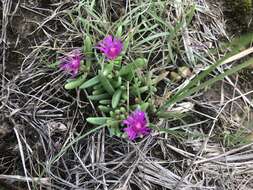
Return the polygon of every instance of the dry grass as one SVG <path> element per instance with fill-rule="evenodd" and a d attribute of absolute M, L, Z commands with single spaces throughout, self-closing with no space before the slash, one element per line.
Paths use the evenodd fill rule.
<path fill-rule="evenodd" d="M 170 120 L 160 120 L 157 125 L 162 131 L 154 131 L 151 136 L 147 137 L 136 143 L 109 136 L 107 130 L 103 127 L 92 129 L 85 122 L 86 116 L 95 112 L 82 91 L 69 92 L 63 89 L 63 84 L 67 77 L 59 71 L 48 68 L 49 59 L 54 61 L 57 55 L 81 46 L 84 34 L 89 33 L 94 37 L 94 41 L 100 39 L 103 35 L 117 27 L 118 22 L 110 22 L 120 18 L 125 22 L 126 33 L 133 30 L 136 35 L 126 58 L 131 59 L 136 55 L 142 54 L 148 57 L 152 64 L 150 68 L 159 71 L 170 68 L 175 68 L 179 65 L 186 64 L 193 67 L 196 74 L 222 56 L 217 52 L 208 51 L 212 48 L 220 46 L 219 39 L 227 38 L 221 11 L 218 7 L 219 17 L 209 8 L 205 1 L 179 0 L 153 3 L 153 1 L 127 1 L 126 7 L 122 6 L 124 1 L 58 1 L 50 6 L 42 7 L 40 3 L 29 4 L 27 0 L 14 3 L 10 0 L 6 0 L 1 8 L 2 14 L 1 56 L 2 64 L 1 70 L 0 143 L 0 188 L 13 189 L 114 189 L 122 190 L 129 189 L 141 189 L 145 190 L 164 189 L 252 189 L 253 156 L 251 144 L 242 145 L 232 142 L 228 146 L 224 143 L 225 135 L 224 131 L 237 135 L 238 129 L 244 128 L 250 131 L 245 125 L 245 121 L 251 121 L 250 110 L 252 105 L 250 97 L 253 91 L 246 91 L 241 89 L 238 81 L 228 77 L 221 83 L 220 92 L 215 93 L 216 102 L 198 94 L 187 99 L 195 105 L 189 112 L 188 117 Z M 37 26 L 23 32 L 30 32 L 28 36 L 18 35 L 14 42 L 7 36 L 8 27 L 13 21 L 14 15 L 22 13 L 30 15 L 28 21 Z M 22 38 L 26 38 L 30 41 L 29 46 L 29 54 L 22 54 L 22 62 L 14 76 L 10 74 L 14 68 L 6 67 L 13 50 L 23 42 Z M 167 83 L 167 90 L 175 91 L 186 84 Z M 245 116 L 238 120 L 234 119 L 234 108 L 238 106 Z M 195 5 L 196 10 L 192 21 L 189 20 L 190 5 Z M 167 32 L 175 31 L 173 38 Z M 229 93 L 226 88 L 232 88 L 233 94 Z M 222 72 L 223 67 L 219 67 L 217 73 Z M 96 12 L 92 8 L 101 11 Z M 177 23 L 180 27 L 176 28 Z"/>

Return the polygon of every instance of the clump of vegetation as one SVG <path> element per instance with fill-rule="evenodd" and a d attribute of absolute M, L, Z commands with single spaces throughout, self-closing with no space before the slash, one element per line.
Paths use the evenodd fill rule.
<path fill-rule="evenodd" d="M 148 128 L 148 115 L 154 114 L 157 109 L 154 104 L 154 95 L 157 90 L 156 86 L 158 82 L 162 80 L 161 76 L 155 76 L 150 73 L 143 70 L 147 66 L 148 62 L 145 58 L 136 58 L 132 63 L 127 63 L 124 56 L 127 50 L 131 34 L 124 41 L 124 43 L 121 42 L 122 34 L 122 27 L 119 27 L 116 33 L 116 37 L 109 35 L 97 45 L 93 45 L 91 39 L 88 35 L 84 41 L 83 53 L 78 50 L 74 50 L 63 58 L 58 62 L 60 69 L 70 74 L 72 78 L 65 85 L 65 89 L 69 90 L 78 88 L 87 91 L 89 100 L 95 103 L 98 112 L 100 113 L 98 117 L 88 117 L 87 121 L 92 124 L 97 125 L 105 125 L 109 128 L 111 135 L 122 136 L 123 131 L 127 132 L 128 136 L 131 140 L 143 135 L 149 134 L 150 130 Z M 105 56 L 96 55 L 95 49 L 100 50 Z M 123 129 L 123 125 L 127 125 L 129 127 Z M 138 115 L 143 116 L 138 119 Z M 133 111 L 134 113 L 130 115 Z"/>

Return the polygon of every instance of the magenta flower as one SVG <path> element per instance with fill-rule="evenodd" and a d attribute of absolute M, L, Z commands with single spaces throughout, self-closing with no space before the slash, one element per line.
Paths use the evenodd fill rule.
<path fill-rule="evenodd" d="M 148 123 L 147 118 L 145 112 L 142 111 L 138 109 L 136 109 L 127 119 L 123 120 L 122 124 L 125 125 L 127 125 L 127 128 L 122 129 L 127 133 L 128 137 L 130 140 L 134 140 L 139 137 L 142 136 L 147 135 L 152 131 L 150 130 L 152 129 L 148 128 Z"/>
<path fill-rule="evenodd" d="M 114 37 L 110 35 L 106 37 L 103 41 L 98 44 L 97 48 L 104 53 L 107 58 L 111 60 L 114 60 L 121 52 L 123 48 L 123 46 L 122 42 L 118 39 L 114 38 Z"/>
<path fill-rule="evenodd" d="M 61 61 L 60 66 L 60 68 L 65 71 L 72 75 L 72 77 L 75 77 L 78 73 L 80 68 L 82 57 L 80 50 L 76 49 L 76 50 L 71 51 L 69 54 L 62 58 L 61 57 L 60 63 Z"/>

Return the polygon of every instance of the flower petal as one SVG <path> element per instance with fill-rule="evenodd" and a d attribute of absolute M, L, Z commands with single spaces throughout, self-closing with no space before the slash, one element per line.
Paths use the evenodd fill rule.
<path fill-rule="evenodd" d="M 123 48 L 123 45 L 121 41 L 115 38 L 111 35 L 105 37 L 103 41 L 99 43 L 97 47 L 96 48 L 100 50 L 108 59 L 113 60 L 117 58 L 121 52 Z"/>
<path fill-rule="evenodd" d="M 65 71 L 72 75 L 72 77 L 76 76 L 78 73 L 80 68 L 82 57 L 80 50 L 76 49 L 75 49 L 60 60 L 61 64 L 60 62 L 60 68 Z"/>
<path fill-rule="evenodd" d="M 123 129 L 127 134 L 129 139 L 132 140 L 133 140 L 139 137 L 144 135 L 148 135 L 151 131 L 151 129 L 147 127 L 148 123 L 146 113 L 138 109 L 135 110 L 135 111 L 124 120 L 123 120 L 122 124 L 127 126 L 127 127 Z"/>

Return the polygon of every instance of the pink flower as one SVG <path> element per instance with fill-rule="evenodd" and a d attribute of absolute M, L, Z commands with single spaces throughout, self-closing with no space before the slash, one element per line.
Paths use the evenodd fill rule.
<path fill-rule="evenodd" d="M 97 48 L 104 53 L 107 58 L 111 60 L 114 60 L 121 52 L 123 48 L 123 45 L 121 41 L 117 39 L 110 35 L 105 38 L 104 39 L 103 41 L 98 44 Z"/>
<path fill-rule="evenodd" d="M 134 140 L 139 137 L 141 136 L 148 135 L 151 131 L 150 127 L 149 129 L 148 127 L 148 123 L 147 118 L 145 112 L 141 111 L 142 110 L 136 109 L 130 116 L 129 115 L 127 119 L 123 120 L 122 124 L 125 125 L 127 125 L 127 128 L 122 129 L 127 133 L 128 137 L 130 140 Z"/>
<path fill-rule="evenodd" d="M 72 77 L 75 77 L 78 73 L 80 68 L 82 57 L 80 50 L 76 49 L 77 50 L 74 50 L 67 55 L 65 57 L 61 58 L 60 63 L 61 61 L 60 66 L 60 68 L 65 71 L 72 75 Z"/>

